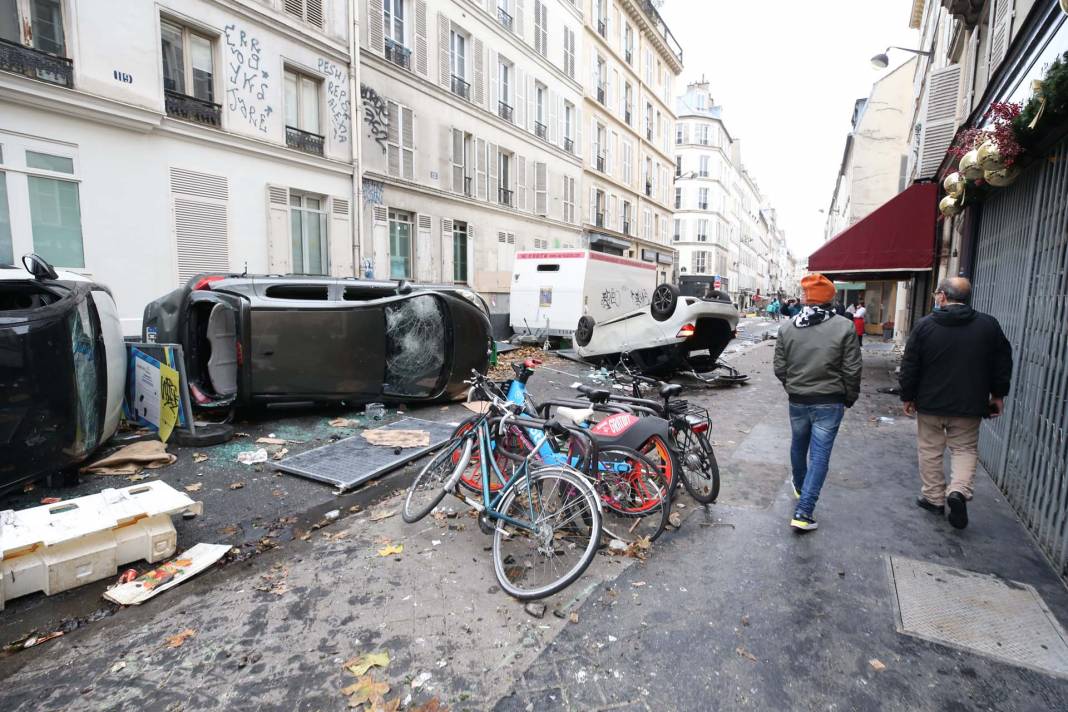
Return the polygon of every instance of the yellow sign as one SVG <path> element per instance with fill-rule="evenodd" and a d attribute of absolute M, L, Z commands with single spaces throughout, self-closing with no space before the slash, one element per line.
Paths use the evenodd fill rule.
<path fill-rule="evenodd" d="M 160 363 L 160 413 L 158 433 L 161 441 L 166 443 L 178 419 L 181 405 L 179 391 L 179 372 L 166 364 Z"/>

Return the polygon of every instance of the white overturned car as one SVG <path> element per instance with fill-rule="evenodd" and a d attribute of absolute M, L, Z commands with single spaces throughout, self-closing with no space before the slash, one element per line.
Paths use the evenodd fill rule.
<path fill-rule="evenodd" d="M 719 357 L 735 335 L 739 317 L 736 309 L 725 296 L 718 299 L 703 299 L 680 295 L 678 288 L 671 284 L 660 284 L 653 292 L 649 304 L 598 323 L 588 314 L 580 318 L 574 333 L 574 341 L 578 355 L 587 361 L 612 365 L 625 353 L 641 371 L 651 374 L 672 372 L 678 370 L 704 372 L 713 370 Z"/>

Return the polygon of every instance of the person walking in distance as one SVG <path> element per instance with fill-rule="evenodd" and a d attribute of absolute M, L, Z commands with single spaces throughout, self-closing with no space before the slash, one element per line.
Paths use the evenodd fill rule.
<path fill-rule="evenodd" d="M 863 346 L 863 339 L 865 327 L 866 309 L 862 301 L 857 304 L 855 311 L 854 309 L 853 318 L 857 338 L 861 346 Z"/>
<path fill-rule="evenodd" d="M 861 352 L 851 321 L 835 314 L 831 306 L 836 294 L 834 284 L 822 274 L 808 274 L 802 280 L 803 298 L 800 313 L 780 326 L 774 357 L 774 372 L 788 394 L 792 436 L 790 453 L 794 494 L 798 501 L 790 525 L 799 532 L 817 529 L 814 510 L 827 474 L 832 449 L 845 409 L 852 406 L 858 398 L 862 372 Z"/>
<path fill-rule="evenodd" d="M 909 337 L 901 366 L 900 391 L 905 413 L 917 418 L 917 447 L 922 488 L 917 503 L 922 509 L 942 515 L 948 505 L 950 524 L 960 530 L 968 524 L 967 501 L 972 499 L 980 424 L 983 417 L 998 417 L 1003 411 L 1003 400 L 1009 391 L 1012 373 L 1012 349 L 997 320 L 970 307 L 971 284 L 966 278 L 943 279 L 934 293 L 935 303 L 934 312 L 919 321 Z M 950 482 L 947 489 L 943 466 L 944 452 L 947 446 L 951 453 Z"/>

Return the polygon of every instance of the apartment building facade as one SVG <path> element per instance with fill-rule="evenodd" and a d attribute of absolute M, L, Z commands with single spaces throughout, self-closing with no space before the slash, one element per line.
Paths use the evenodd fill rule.
<path fill-rule="evenodd" d="M 34 250 L 58 267 L 82 273 L 112 288 L 126 335 L 139 334 L 143 305 L 203 271 L 298 272 L 354 276 L 354 152 L 350 105 L 355 79 L 351 58 L 348 4 L 303 0 L 163 0 L 150 4 L 111 0 L 1 0 L 0 5 L 0 251 L 0 262 L 10 262 Z"/>
<path fill-rule="evenodd" d="M 591 249 L 657 264 L 659 282 L 672 281 L 677 271 L 676 254 L 668 234 L 672 211 L 673 135 L 675 116 L 672 105 L 673 86 L 682 69 L 682 50 L 649 0 L 583 0 L 580 77 L 585 115 L 580 130 L 586 132 L 582 193 L 587 204 L 582 216 L 585 243 Z"/>
<path fill-rule="evenodd" d="M 582 90 L 579 78 L 577 28 L 581 23 L 581 11 L 567 0 L 359 0 L 366 11 L 360 40 L 363 243 L 361 266 L 366 276 L 468 285 L 486 296 L 497 325 L 506 324 L 513 259 L 517 251 L 580 247 L 583 243 L 581 223 Z"/>

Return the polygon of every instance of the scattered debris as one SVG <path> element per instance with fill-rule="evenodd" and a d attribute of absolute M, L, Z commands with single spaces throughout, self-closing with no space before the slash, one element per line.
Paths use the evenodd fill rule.
<path fill-rule="evenodd" d="M 171 648 L 179 648 L 190 638 L 196 635 L 196 630 L 187 628 L 176 634 L 167 638 L 166 641 L 166 647 Z"/>
<path fill-rule="evenodd" d="M 261 575 L 261 582 L 253 587 L 257 590 L 276 595 L 281 595 L 288 591 L 286 581 L 288 574 L 288 569 L 283 563 L 276 563 L 268 573 Z"/>
<path fill-rule="evenodd" d="M 637 587 L 642 587 L 646 585 L 646 582 L 642 581 L 638 581 L 636 582 L 632 582 L 632 587 L 639 588 Z"/>
<path fill-rule="evenodd" d="M 40 504 L 43 505 L 54 504 L 62 501 L 62 498 L 58 497 L 45 497 L 40 500 Z"/>
<path fill-rule="evenodd" d="M 373 667 L 387 667 L 391 661 L 388 652 L 381 652 L 377 653 L 366 653 L 346 661 L 341 666 L 346 669 L 355 676 L 360 677 L 364 676 Z"/>
<path fill-rule="evenodd" d="M 411 681 L 410 685 L 413 690 L 416 690 L 422 687 L 432 678 L 432 674 L 429 672 L 422 672 Z"/>
<path fill-rule="evenodd" d="M 271 459 L 277 461 L 282 460 L 288 453 L 290 449 L 283 447 L 271 455 Z"/>
<path fill-rule="evenodd" d="M 623 553 L 627 551 L 629 547 L 628 543 L 618 539 L 612 539 L 609 543 L 608 547 L 609 551 Z"/>
<path fill-rule="evenodd" d="M 442 703 L 440 701 L 437 697 L 435 697 L 428 700 L 421 705 L 411 708 L 411 712 L 449 712 L 449 708 Z M 463 697 L 460 698 L 462 701 Z"/>
<path fill-rule="evenodd" d="M 681 528 L 682 519 L 681 514 L 677 512 L 671 512 L 668 518 L 669 524 L 676 529 Z"/>
<path fill-rule="evenodd" d="M 383 557 L 387 557 L 397 555 L 403 553 L 404 548 L 403 544 L 390 544 L 378 550 L 378 556 Z"/>
<path fill-rule="evenodd" d="M 348 707 L 355 708 L 367 704 L 374 710 L 383 709 L 384 703 L 384 695 L 390 691 L 390 687 L 386 682 L 379 683 L 370 675 L 363 675 L 357 682 L 342 689 L 341 693 L 349 698 Z"/>
<path fill-rule="evenodd" d="M 577 612 L 571 612 L 568 617 L 570 623 L 575 624 L 579 623 L 579 617 Z"/>
<path fill-rule="evenodd" d="M 248 465 L 266 462 L 269 457 L 265 448 L 259 448 L 255 450 L 245 451 L 238 453 L 237 460 L 240 463 Z"/>
<path fill-rule="evenodd" d="M 125 571 L 119 576 L 114 585 L 116 586 L 129 583 L 136 579 L 138 575 L 138 570 L 131 568 Z"/>
<path fill-rule="evenodd" d="M 193 493 L 201 490 L 204 484 L 199 482 L 197 483 L 191 484 L 184 487 L 185 491 Z"/>
<path fill-rule="evenodd" d="M 374 512 L 370 515 L 369 519 L 371 522 L 375 522 L 383 520 L 393 516 L 396 514 L 396 510 L 379 510 L 378 512 Z"/>
<path fill-rule="evenodd" d="M 339 417 L 330 420 L 329 425 L 336 428 L 347 428 L 358 427 L 362 425 L 361 421 L 354 419 L 350 419 Z"/>
<path fill-rule="evenodd" d="M 876 658 L 874 658 L 868 661 L 871 668 L 877 672 L 885 671 L 886 665 Z"/>
<path fill-rule="evenodd" d="M 127 661 L 121 661 L 114 663 L 111 667 L 109 671 L 112 673 L 116 673 L 126 668 L 127 665 Z"/>
<path fill-rule="evenodd" d="M 82 468 L 81 473 L 104 475 L 137 475 L 144 469 L 157 469 L 174 463 L 178 458 L 174 455 L 167 453 L 165 444 L 158 440 L 148 440 L 134 443 L 123 447 L 110 455 Z"/>
<path fill-rule="evenodd" d="M 193 461 L 195 464 L 204 462 L 208 460 L 209 456 L 205 453 L 195 452 L 192 456 Z"/>
<path fill-rule="evenodd" d="M 331 522 L 339 519 L 340 515 L 340 510 L 335 509 L 329 511 L 324 514 L 324 519 Z"/>
<path fill-rule="evenodd" d="M 758 658 L 748 651 L 743 647 L 740 646 L 736 648 L 736 653 L 740 656 L 745 658 L 753 662 L 758 662 Z"/>
<path fill-rule="evenodd" d="M 750 624 L 750 620 L 748 615 L 743 615 L 741 619 L 741 624 L 744 626 L 749 626 Z"/>
<path fill-rule="evenodd" d="M 234 482 L 229 485 L 229 490 L 236 490 L 244 488 L 245 484 L 244 482 L 238 481 L 239 482 Z"/>
<path fill-rule="evenodd" d="M 530 602 L 524 605 L 524 610 L 530 615 L 537 619 L 542 619 L 546 611 L 546 604 L 534 602 Z"/>
<path fill-rule="evenodd" d="M 22 639 L 5 646 L 5 650 L 12 652 L 19 650 L 26 649 L 39 645 L 64 635 L 64 631 L 55 631 L 50 633 L 40 634 L 33 633 Z"/>
<path fill-rule="evenodd" d="M 278 438 L 271 436 L 273 437 L 260 437 L 255 440 L 256 444 L 275 445 L 285 445 L 289 442 L 285 439 Z"/>
<path fill-rule="evenodd" d="M 228 545 L 198 543 L 177 558 L 140 576 L 132 581 L 112 588 L 103 594 L 105 599 L 121 605 L 138 605 L 163 591 L 176 586 L 204 570 L 217 561 L 232 548 Z"/>
<path fill-rule="evenodd" d="M 428 447 L 430 443 L 430 433 L 423 430 L 399 430 L 378 429 L 374 430 L 364 430 L 361 434 L 363 438 L 373 445 L 400 448 L 407 448 Z"/>

